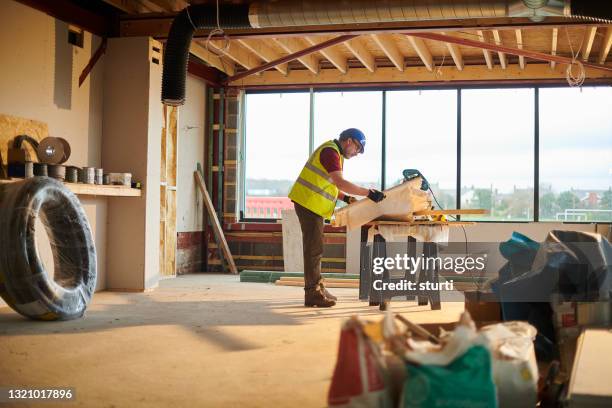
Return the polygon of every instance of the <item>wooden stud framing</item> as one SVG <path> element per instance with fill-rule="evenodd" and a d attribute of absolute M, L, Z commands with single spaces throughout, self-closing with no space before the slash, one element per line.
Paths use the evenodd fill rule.
<path fill-rule="evenodd" d="M 500 65 L 502 69 L 506 69 L 507 67 L 506 57 L 505 53 L 501 52 L 498 52 L 498 56 L 500 61 Z M 492 30 L 493 35 L 494 39 L 496 45 L 500 46 L 501 45 L 501 39 L 498 30 Z"/>
<path fill-rule="evenodd" d="M 600 64 L 604 64 L 606 60 L 612 45 L 612 27 L 607 27 L 605 35 L 603 41 L 601 44 L 600 53 L 599 52 L 598 63 Z"/>
<path fill-rule="evenodd" d="M 422 39 L 414 37 L 409 35 L 407 37 L 412 46 L 415 50 L 429 72 L 433 70 L 433 59 L 431 53 Z"/>
<path fill-rule="evenodd" d="M 518 49 L 523 49 L 523 46 L 522 33 L 520 29 L 516 29 L 515 31 L 517 46 Z M 520 55 L 519 56 L 519 65 L 521 69 L 525 69 L 525 60 L 524 56 Z"/>
<path fill-rule="evenodd" d="M 239 39 L 235 41 L 237 41 L 244 47 L 256 55 L 264 61 L 269 62 L 277 59 L 282 56 L 264 42 L 266 40 L 248 39 Z M 283 74 L 287 76 L 288 70 L 288 63 L 284 63 L 275 66 L 274 68 Z"/>
<path fill-rule="evenodd" d="M 390 34 L 372 34 L 371 37 L 384 53 L 391 61 L 399 71 L 404 72 L 404 57 L 399 50 L 393 38 Z"/>
<path fill-rule="evenodd" d="M 585 34 L 586 38 L 585 39 L 584 50 L 583 52 L 582 59 L 584 62 L 588 61 L 594 40 L 597 30 L 596 26 L 592 27 L 588 27 L 587 32 Z"/>
<path fill-rule="evenodd" d="M 488 69 L 493 69 L 493 64 L 492 60 L 491 53 L 488 49 L 482 49 L 485 60 Z M 477 30 L 478 37 L 480 42 L 486 42 L 485 39 L 484 34 L 482 30 Z"/>
<path fill-rule="evenodd" d="M 551 55 L 555 56 L 556 55 L 558 39 L 558 29 L 556 26 L 552 31 L 552 32 Z M 555 60 L 550 62 L 551 69 L 555 70 L 555 64 L 556 64 Z"/>
<path fill-rule="evenodd" d="M 274 41 L 289 53 L 295 53 L 305 48 L 299 40 L 294 38 L 275 38 Z M 319 72 L 319 62 L 312 53 L 304 56 L 299 57 L 298 59 L 307 69 L 315 74 Z"/>
<path fill-rule="evenodd" d="M 234 63 L 231 61 L 224 60 L 220 57 L 209 51 L 203 46 L 193 40 L 190 46 L 190 53 L 194 55 L 204 61 L 210 65 L 231 76 L 235 73 Z"/>
<path fill-rule="evenodd" d="M 340 72 L 344 74 L 347 72 L 348 68 L 347 60 L 337 48 L 332 47 L 328 47 L 320 50 L 319 52 L 337 68 Z M 307 36 L 303 38 L 308 44 L 312 46 L 320 44 L 322 41 L 315 37 L 311 36 Z"/>
<path fill-rule="evenodd" d="M 363 43 L 362 39 L 358 37 L 351 40 L 345 42 L 344 44 L 349 50 L 370 72 L 374 72 L 376 69 L 375 59 L 373 55 L 367 50 Z"/>

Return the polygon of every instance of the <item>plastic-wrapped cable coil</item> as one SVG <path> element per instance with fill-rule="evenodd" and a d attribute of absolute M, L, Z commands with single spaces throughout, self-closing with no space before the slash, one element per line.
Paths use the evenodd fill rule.
<path fill-rule="evenodd" d="M 95 289 L 97 270 L 95 248 L 90 226 L 78 198 L 60 182 L 46 177 L 35 177 L 18 182 L 0 185 L 0 296 L 17 312 L 32 319 L 45 320 L 67 320 L 77 318 L 83 315 Z M 52 249 L 54 265 L 54 278 L 50 277 L 46 270 L 37 250 L 35 235 L 35 222 L 39 217 L 46 230 Z"/>

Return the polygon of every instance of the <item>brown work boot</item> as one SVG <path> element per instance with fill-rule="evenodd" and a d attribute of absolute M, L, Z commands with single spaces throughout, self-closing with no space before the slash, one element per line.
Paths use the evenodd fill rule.
<path fill-rule="evenodd" d="M 320 280 L 319 284 L 324 295 L 329 299 L 334 300 L 332 301 L 337 301 L 337 297 L 332 294 L 325 288 L 323 279 Z"/>
<path fill-rule="evenodd" d="M 305 298 L 304 305 L 307 307 L 333 307 L 336 303 L 334 300 L 327 298 L 319 285 L 315 286 L 317 287 L 305 289 Z"/>

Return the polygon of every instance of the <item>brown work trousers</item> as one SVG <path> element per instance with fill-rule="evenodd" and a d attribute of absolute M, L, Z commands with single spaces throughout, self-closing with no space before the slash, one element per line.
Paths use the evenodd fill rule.
<path fill-rule="evenodd" d="M 302 232 L 304 267 L 304 273 L 305 289 L 315 288 L 321 279 L 321 260 L 323 253 L 324 223 L 323 217 L 314 213 L 306 208 L 294 202 L 295 211 L 299 220 Z"/>

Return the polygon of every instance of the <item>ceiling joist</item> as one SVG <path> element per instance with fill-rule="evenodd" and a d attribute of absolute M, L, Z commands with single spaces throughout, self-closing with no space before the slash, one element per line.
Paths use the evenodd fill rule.
<path fill-rule="evenodd" d="M 498 52 L 499 62 L 500 60 L 500 65 L 502 69 L 506 69 L 507 66 L 506 57 L 505 53 L 501 52 Z M 494 41 L 497 46 L 501 46 L 502 45 L 500 36 L 498 30 L 492 30 Z"/>
<path fill-rule="evenodd" d="M 399 71 L 404 72 L 404 57 L 398 48 L 393 38 L 390 34 L 372 34 L 371 36 L 374 41 L 377 45 L 389 59 Z"/>
<path fill-rule="evenodd" d="M 552 38 L 551 51 L 551 55 L 555 56 L 556 55 L 558 39 L 558 28 L 554 27 L 552 31 Z M 551 60 L 550 65 L 552 70 L 553 69 L 554 70 L 556 62 Z"/>
<path fill-rule="evenodd" d="M 463 58 L 461 52 L 456 44 L 450 43 L 445 43 L 446 46 L 456 66 L 456 67 L 459 71 L 463 70 L 464 63 L 463 62 Z M 442 34 L 446 34 L 443 31 Z"/>
<path fill-rule="evenodd" d="M 523 44 L 522 33 L 520 29 L 516 29 L 515 31 L 517 46 L 518 49 L 523 49 Z M 525 69 L 525 57 L 521 55 L 519 55 L 519 65 L 521 69 Z"/>
<path fill-rule="evenodd" d="M 291 54 L 297 53 L 305 48 L 305 47 L 300 40 L 293 38 L 275 38 L 274 41 L 287 52 Z M 316 74 L 319 72 L 319 62 L 311 52 L 310 54 L 304 55 L 297 58 L 305 67 L 313 73 Z"/>
<path fill-rule="evenodd" d="M 606 60 L 612 45 L 612 27 L 608 27 L 605 34 L 600 50 L 598 61 L 599 64 L 604 64 Z"/>
<path fill-rule="evenodd" d="M 266 40 L 249 39 L 237 39 L 236 41 L 263 60 L 267 62 L 273 61 L 280 58 L 282 56 L 264 42 Z M 279 64 L 273 67 L 283 74 L 287 76 L 288 70 L 288 62 L 283 64 Z"/>
<path fill-rule="evenodd" d="M 205 47 L 194 41 L 191 42 L 190 49 L 190 53 L 214 67 L 218 69 L 228 75 L 234 75 L 235 71 L 234 64 L 232 61 L 225 61 L 219 56 L 207 50 Z"/>
<path fill-rule="evenodd" d="M 482 49 L 486 64 L 488 69 L 493 69 L 493 64 L 492 60 L 491 53 L 490 51 L 486 49 Z M 478 30 L 477 33 L 480 42 L 484 42 L 486 41 L 482 30 Z"/>
<path fill-rule="evenodd" d="M 582 58 L 583 61 L 588 61 L 593 44 L 595 36 L 597 31 L 597 27 L 595 26 L 593 27 L 589 27 L 586 32 L 584 41 L 585 43 Z"/>
<path fill-rule="evenodd" d="M 361 38 L 358 37 L 347 41 L 344 44 L 349 50 L 369 71 L 373 73 L 376 69 L 376 65 L 374 56 L 369 52 L 363 43 Z"/>
<path fill-rule="evenodd" d="M 338 69 L 341 73 L 345 74 L 347 72 L 348 68 L 347 58 L 337 49 L 333 47 L 329 47 L 320 50 L 319 52 Z M 312 36 L 307 36 L 303 38 L 309 45 L 314 46 L 319 44 L 324 41 Z"/>
<path fill-rule="evenodd" d="M 433 58 L 431 53 L 422 39 L 414 37 L 409 35 L 407 36 L 408 40 L 429 72 L 433 70 Z"/>

